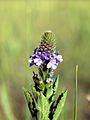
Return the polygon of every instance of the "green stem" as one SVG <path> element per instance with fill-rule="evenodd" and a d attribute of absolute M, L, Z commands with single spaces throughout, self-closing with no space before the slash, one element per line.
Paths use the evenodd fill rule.
<path fill-rule="evenodd" d="M 77 102 L 78 90 L 78 65 L 76 65 L 76 75 L 75 88 L 75 96 L 74 109 L 74 120 L 77 120 Z"/>

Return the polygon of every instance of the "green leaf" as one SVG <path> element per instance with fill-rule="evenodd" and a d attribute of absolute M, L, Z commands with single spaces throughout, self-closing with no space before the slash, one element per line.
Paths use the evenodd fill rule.
<path fill-rule="evenodd" d="M 53 89 L 55 95 L 56 92 L 58 87 L 59 75 L 58 75 L 55 80 L 54 84 L 53 85 Z"/>
<path fill-rule="evenodd" d="M 24 92 L 24 94 L 28 103 L 31 102 L 32 104 L 32 95 L 31 94 L 27 89 L 23 88 Z"/>
<path fill-rule="evenodd" d="M 67 91 L 63 92 L 62 92 L 60 96 L 58 98 L 55 104 L 54 109 L 55 107 L 53 118 L 53 120 L 57 120 L 60 114 L 65 103 L 66 98 L 67 94 Z"/>
<path fill-rule="evenodd" d="M 54 102 L 53 101 L 55 97 L 56 93 L 58 87 L 59 75 L 55 78 L 55 80 L 52 87 L 54 88 L 52 88 L 53 92 L 53 93 L 49 100 L 50 102 Z"/>
<path fill-rule="evenodd" d="M 49 104 L 47 99 L 41 92 L 40 95 L 39 95 L 37 100 L 36 107 L 38 111 L 38 120 L 49 120 L 48 116 L 49 112 Z"/>
<path fill-rule="evenodd" d="M 52 96 L 53 92 L 53 89 L 51 85 L 49 88 L 45 88 L 47 89 L 46 94 L 47 99 L 48 99 Z"/>
<path fill-rule="evenodd" d="M 35 116 L 36 112 L 35 106 L 36 102 L 34 97 L 32 93 L 27 90 L 28 89 L 23 88 L 26 99 L 28 103 L 29 110 L 30 110 L 32 117 Z"/>

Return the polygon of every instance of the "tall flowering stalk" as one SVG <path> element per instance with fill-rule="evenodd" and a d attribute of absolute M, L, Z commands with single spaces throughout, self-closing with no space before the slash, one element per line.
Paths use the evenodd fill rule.
<path fill-rule="evenodd" d="M 33 55 L 31 55 L 29 61 L 30 67 L 34 65 L 37 67 L 38 71 L 38 73 L 33 72 L 33 79 L 34 85 L 30 87 L 33 88 L 30 91 L 26 89 L 24 89 L 24 93 L 26 97 L 28 105 L 32 118 L 32 120 L 57 120 L 61 112 L 64 105 L 67 93 L 67 91 L 65 91 L 61 93 L 60 94 L 56 100 L 55 97 L 57 90 L 58 86 L 59 76 L 55 76 L 54 74 L 54 70 L 57 68 L 58 64 L 62 62 L 63 60 L 62 56 L 58 53 L 60 52 L 56 52 L 55 47 L 55 37 L 54 33 L 50 31 L 47 31 L 42 34 L 40 43 L 38 47 L 34 49 Z"/>

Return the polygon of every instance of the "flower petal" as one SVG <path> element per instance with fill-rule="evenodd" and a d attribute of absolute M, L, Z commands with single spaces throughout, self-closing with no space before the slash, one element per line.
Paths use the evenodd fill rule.
<path fill-rule="evenodd" d="M 52 69 L 56 70 L 55 69 L 58 67 L 56 65 L 52 64 Z"/>
<path fill-rule="evenodd" d="M 34 61 L 34 63 L 36 63 L 40 61 L 40 58 L 35 58 Z"/>
<path fill-rule="evenodd" d="M 60 62 L 63 62 L 63 59 L 60 59 Z"/>
<path fill-rule="evenodd" d="M 35 57 L 34 62 L 37 66 L 40 66 L 42 64 L 42 60 L 40 58 L 36 58 Z"/>
<path fill-rule="evenodd" d="M 30 59 L 27 61 L 30 63 L 32 63 L 32 60 Z"/>
<path fill-rule="evenodd" d="M 57 60 L 61 61 L 59 60 L 62 59 L 62 56 L 60 55 L 57 56 Z"/>
<path fill-rule="evenodd" d="M 50 61 L 47 65 L 47 68 L 51 68 L 52 67 L 52 63 Z"/>

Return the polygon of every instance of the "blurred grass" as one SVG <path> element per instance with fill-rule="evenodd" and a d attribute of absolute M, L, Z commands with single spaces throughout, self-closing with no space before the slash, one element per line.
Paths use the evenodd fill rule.
<path fill-rule="evenodd" d="M 90 118 L 90 114 L 89 116 L 90 111 L 88 105 L 90 104 L 86 101 L 85 96 L 88 92 L 90 89 L 90 77 L 89 73 L 90 67 L 90 58 L 89 56 L 90 48 L 90 2 L 88 1 L 76 1 L 72 0 L 68 1 L 51 0 L 47 1 L 41 0 L 33 1 L 35 0 L 19 1 L 21 0 L 15 1 L 10 1 L 6 0 L 4 1 L 0 1 L 0 84 L 1 82 L 0 87 L 1 89 L 4 83 L 7 85 L 9 96 L 11 103 L 10 103 L 12 110 L 13 115 L 15 116 L 16 120 L 25 120 L 25 105 L 24 96 L 22 90 L 22 86 L 24 86 L 28 84 L 30 79 L 31 81 L 32 79 L 32 71 L 37 69 L 35 68 L 29 69 L 28 64 L 28 59 L 30 54 L 32 54 L 33 49 L 37 46 L 40 38 L 41 33 L 45 31 L 46 30 L 52 30 L 56 35 L 57 50 L 61 49 L 60 50 L 62 55 L 63 55 L 64 61 L 58 68 L 56 72 L 56 74 L 61 74 L 60 89 L 60 90 L 66 88 L 68 89 L 68 96 L 64 112 L 65 117 L 63 118 L 66 120 L 72 120 L 73 116 L 73 97 L 74 97 L 73 93 L 74 93 L 75 65 L 78 64 L 79 66 L 79 85 L 78 101 L 79 99 L 78 106 L 78 116 L 79 120 L 89 120 Z M 2 120 L 6 120 L 5 118 L 6 114 L 5 109 L 2 105 L 3 104 L 1 100 L 0 111 L 0 119 Z M 4 99 L 1 94 L 0 99 Z M 11 109 L 8 106 L 7 109 Z"/>
<path fill-rule="evenodd" d="M 1 100 L 2 106 L 4 110 L 6 117 L 5 115 L 6 119 L 7 120 L 15 120 L 15 119 L 12 112 L 10 102 L 8 93 L 7 88 L 8 87 L 4 84 L 3 84 L 0 90 L 1 92 Z"/>

